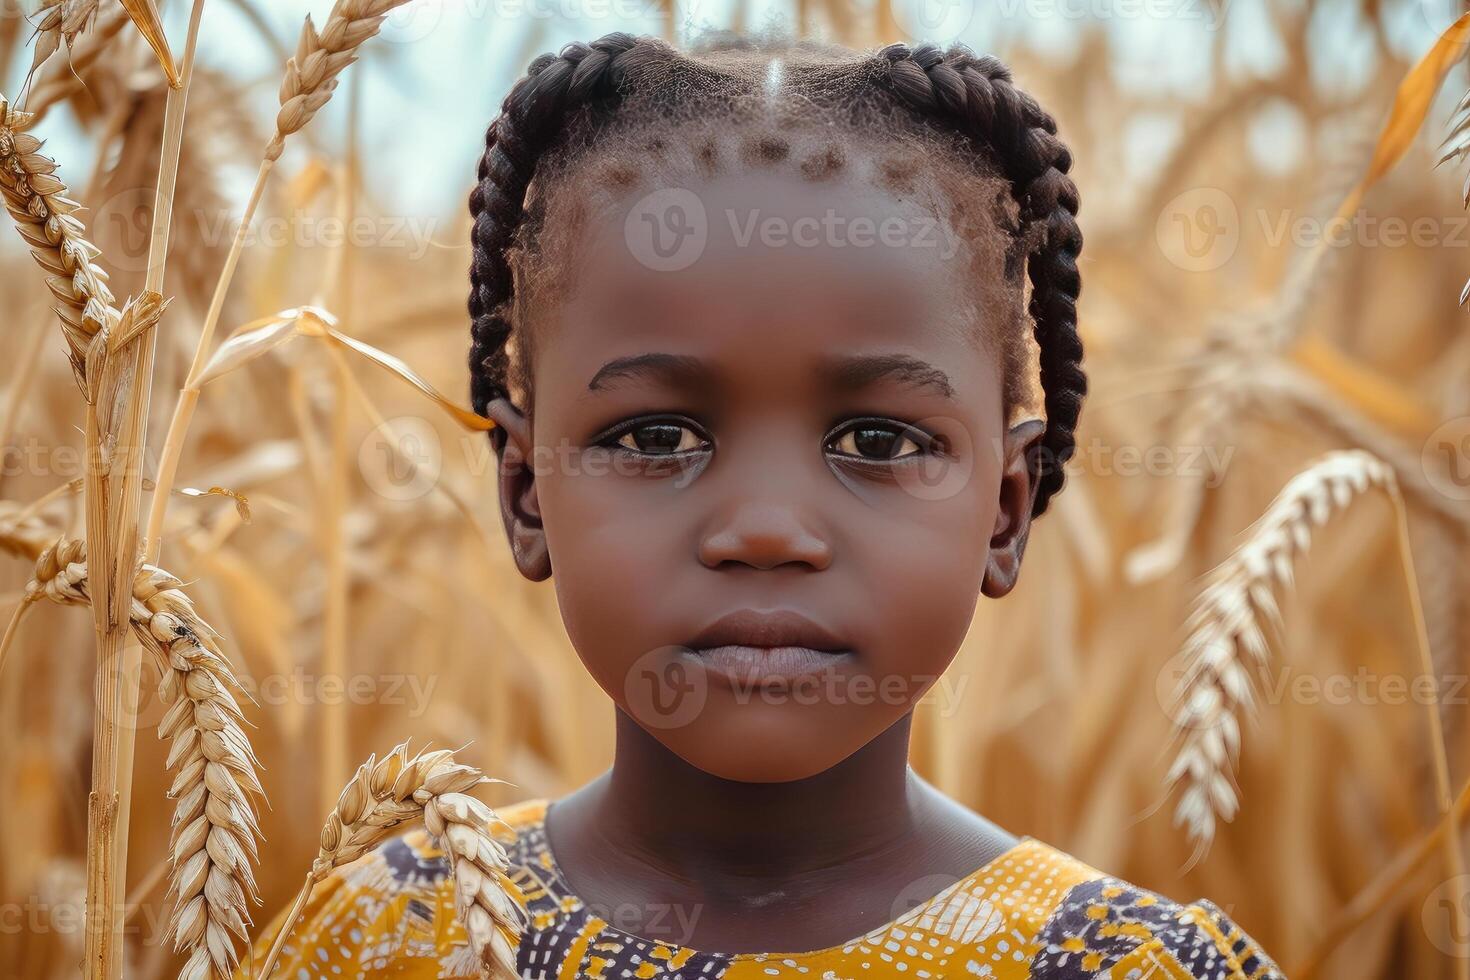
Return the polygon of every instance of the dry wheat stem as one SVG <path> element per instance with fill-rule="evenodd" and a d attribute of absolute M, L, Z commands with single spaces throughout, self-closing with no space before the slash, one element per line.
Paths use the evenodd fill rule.
<path fill-rule="evenodd" d="M 104 637 L 104 655 L 109 648 L 121 655 L 102 659 L 102 670 L 117 669 L 104 681 L 103 692 L 116 687 L 115 705 L 137 702 L 135 686 L 141 650 L 121 643 L 132 617 L 129 605 L 137 600 L 137 552 L 141 503 L 141 468 L 151 396 L 157 332 L 144 326 L 135 340 L 120 337 L 118 346 L 126 351 L 120 369 L 128 395 L 128 408 L 121 425 L 103 430 L 113 444 L 125 447 L 123 476 L 116 506 L 112 508 L 102 536 L 88 524 L 88 542 L 107 542 L 109 564 L 102 567 L 112 578 L 107 593 L 114 605 L 107 621 L 116 638 Z M 164 66 L 170 85 L 166 100 L 143 298 L 158 298 L 163 288 L 185 121 L 205 0 L 193 0 L 187 34 L 182 78 L 177 73 L 152 0 L 122 0 L 124 5 Z M 126 884 L 136 726 L 101 726 L 94 736 L 94 758 L 110 761 L 112 768 L 100 785 L 116 787 L 115 802 L 108 814 L 107 836 L 100 842 L 89 842 L 89 860 L 110 862 L 109 885 L 121 896 Z M 118 948 L 89 954 L 97 962 L 119 964 L 109 977 L 121 977 L 123 922 L 115 921 L 109 929 L 88 929 L 88 939 Z M 213 952 L 218 944 L 215 936 L 206 931 L 204 942 Z M 198 975 L 196 951 L 184 973 Z M 113 373 L 113 365 L 104 370 L 104 389 Z M 168 680 L 177 675 L 164 671 L 166 700 Z M 100 844 L 110 846 L 110 852 L 97 853 Z M 131 306 L 124 312 L 123 325 L 127 325 Z M 176 894 L 177 905 L 183 906 L 183 896 Z M 93 613 L 103 605 L 99 595 Z M 94 791 L 98 784 L 94 767 Z"/>
<path fill-rule="evenodd" d="M 284 149 L 286 138 L 302 129 L 330 99 L 341 72 L 356 60 L 356 49 L 377 33 L 386 14 L 408 0 L 338 0 L 331 11 L 325 28 L 318 33 L 310 16 L 306 18 L 295 54 L 288 60 L 279 94 L 280 100 L 276 132 L 267 146 L 249 198 L 211 299 L 184 389 L 180 392 L 160 456 L 157 481 L 158 487 L 151 506 L 145 536 L 145 560 L 156 561 L 160 552 L 163 523 L 190 422 L 199 397 L 199 375 L 208 359 L 225 300 L 239 262 L 245 238 L 271 172 Z"/>
<path fill-rule="evenodd" d="M 421 819 L 446 854 L 455 884 L 455 906 L 484 975 L 492 980 L 516 979 L 515 951 L 526 922 L 523 908 L 511 897 L 507 853 L 489 830 L 499 819 L 491 809 L 466 793 L 489 780 L 479 769 L 457 762 L 452 750 L 425 751 L 412 756 L 405 741 L 380 760 L 370 755 L 344 787 L 321 832 L 319 851 L 258 973 L 260 980 L 269 976 L 309 898 L 312 888 L 337 868 L 356 861 L 408 823 Z"/>
<path fill-rule="evenodd" d="M 1423 866 L 1446 835 L 1455 836 L 1461 832 L 1461 825 L 1470 809 L 1470 780 L 1460 788 L 1450 813 L 1442 818 L 1431 831 L 1416 839 L 1400 851 L 1369 884 L 1360 890 L 1338 913 L 1316 942 L 1311 951 L 1288 975 L 1296 980 L 1311 980 L 1318 974 L 1328 958 L 1347 937 L 1386 906 Z"/>
<path fill-rule="evenodd" d="M 257 861 L 258 828 L 254 797 L 262 794 L 257 762 L 245 731 L 239 699 L 248 698 L 218 646 L 218 636 L 197 614 L 177 578 L 154 566 L 139 566 L 131 593 L 130 624 L 134 636 L 153 656 L 162 674 L 159 692 L 167 711 L 159 724 L 159 737 L 170 741 L 167 767 L 176 774 L 168 794 L 176 802 L 170 846 L 170 931 L 175 950 L 190 953 L 180 980 L 228 980 L 239 961 L 234 939 L 248 940 L 249 904 L 258 902 L 252 865 Z M 85 542 L 62 538 L 42 552 L 26 592 L 27 603 L 45 599 L 67 605 L 91 604 Z"/>

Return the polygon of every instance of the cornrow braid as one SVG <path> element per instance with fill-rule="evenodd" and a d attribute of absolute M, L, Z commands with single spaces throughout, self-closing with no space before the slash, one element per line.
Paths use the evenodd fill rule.
<path fill-rule="evenodd" d="M 558 55 L 543 54 L 531 63 L 527 75 L 513 86 L 486 134 L 486 146 L 478 167 L 478 181 L 469 198 L 472 221 L 471 291 L 468 304 L 471 321 L 471 397 L 474 410 L 483 415 L 489 402 L 506 394 L 510 325 L 505 308 L 514 287 L 507 253 L 524 215 L 526 194 L 540 158 L 571 112 L 595 103 L 614 101 L 620 94 L 625 73 L 634 66 L 677 57 L 671 48 L 655 39 L 614 32 L 589 44 L 573 43 L 563 48 Z"/>
<path fill-rule="evenodd" d="M 1037 223 L 1042 231 L 1027 261 L 1032 288 L 1029 308 L 1040 353 L 1040 375 L 1047 418 L 1046 429 L 1036 451 L 1040 480 L 1032 516 L 1039 516 L 1064 483 L 1063 466 L 1075 451 L 1075 430 L 1088 385 L 1082 367 L 1083 347 L 1077 330 L 1076 303 L 1081 285 L 1077 262 L 1083 239 L 1075 217 L 1079 206 L 1078 189 L 1067 175 L 1073 163 L 1069 149 L 1056 137 L 1056 122 L 1031 97 L 1014 86 L 1009 69 L 991 56 L 978 57 L 962 45 L 943 52 L 933 43 L 912 48 L 896 43 L 881 50 L 876 58 L 888 68 L 878 76 L 900 99 L 920 113 L 950 125 L 988 149 L 1010 184 L 1024 223 Z"/>

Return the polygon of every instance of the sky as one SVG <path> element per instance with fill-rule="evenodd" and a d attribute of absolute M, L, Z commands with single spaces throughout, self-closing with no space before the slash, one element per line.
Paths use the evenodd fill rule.
<path fill-rule="evenodd" d="M 374 201 L 409 214 L 443 215 L 462 208 L 487 127 L 506 91 L 534 54 L 616 30 L 657 34 L 662 26 L 655 0 L 414 0 L 393 13 L 351 73 L 360 75 L 365 178 Z M 1066 68 L 1086 31 L 1099 27 L 1107 36 L 1115 74 L 1123 87 L 1186 103 L 1206 98 L 1220 70 L 1241 76 L 1273 74 L 1285 55 L 1271 25 L 1267 0 L 893 0 L 895 21 L 914 38 L 965 42 L 978 51 L 1006 55 L 1022 47 Z M 233 0 L 207 0 L 200 40 L 200 62 L 224 67 L 243 87 L 262 120 L 274 116 L 281 62 Z M 1374 49 L 1357 0 L 1321 0 L 1311 23 L 1313 80 L 1321 89 L 1346 99 L 1358 96 L 1375 69 Z M 1385 29 L 1391 43 L 1406 60 L 1418 57 L 1452 18 L 1454 0 L 1389 0 Z M 1140 115 L 1121 134 L 1129 157 L 1143 171 L 1166 154 L 1179 128 L 1177 114 Z M 1279 165 L 1305 137 L 1292 110 L 1270 106 L 1253 125 L 1252 140 L 1263 166 Z M 45 122 L 49 149 L 63 164 L 63 176 L 77 183 L 90 171 L 92 147 L 71 121 L 58 113 Z M 323 23 L 332 0 L 255 0 L 283 42 L 293 47 L 305 13 Z M 732 23 L 733 0 L 676 0 L 680 37 Z M 794 9 L 792 0 L 748 0 L 748 25 L 789 27 Z M 342 146 L 345 115 L 340 95 L 312 124 L 324 146 Z M 182 48 L 188 10 L 184 0 L 169 0 L 163 15 L 176 52 Z M 253 163 L 232 177 L 242 199 L 254 174 Z M 0 90 L 9 96 L 20 88 L 18 69 Z M 1225 33 L 1221 64 L 1211 56 L 1220 31 Z M 857 16 L 872 16 L 871 0 L 856 0 Z"/>

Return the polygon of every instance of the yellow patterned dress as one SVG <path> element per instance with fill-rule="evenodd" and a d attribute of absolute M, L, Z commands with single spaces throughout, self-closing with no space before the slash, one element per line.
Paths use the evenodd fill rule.
<path fill-rule="evenodd" d="M 546 801 L 533 801 L 500 811 L 515 835 L 501 828 L 512 862 L 511 876 L 532 919 L 518 951 L 519 972 L 530 980 L 626 980 L 711 980 L 945 978 L 999 980 L 1283 980 L 1278 967 L 1218 909 L 1206 902 L 1182 906 L 1105 875 L 1038 841 L 1027 839 L 982 868 L 888 924 L 836 947 L 801 953 L 708 953 L 638 938 L 601 919 L 567 888 L 549 849 L 544 828 Z M 463 930 L 455 918 L 448 867 L 423 830 L 401 835 L 318 885 L 273 974 L 277 980 L 345 980 L 358 977 L 469 978 L 477 976 Z M 258 964 L 279 928 L 280 919 L 264 932 L 252 955 Z M 248 978 L 249 957 L 239 976 Z"/>

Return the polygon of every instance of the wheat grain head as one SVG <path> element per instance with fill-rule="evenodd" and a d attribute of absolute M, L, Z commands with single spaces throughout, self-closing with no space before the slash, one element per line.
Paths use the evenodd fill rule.
<path fill-rule="evenodd" d="M 0 95 L 0 193 L 35 261 L 48 273 L 47 286 L 62 305 L 58 309 L 73 371 L 83 392 L 87 393 L 87 358 L 95 339 L 122 319 L 104 271 L 95 262 L 101 252 L 85 238 L 85 228 L 75 214 L 82 206 L 66 197 L 67 186 L 54 175 L 58 164 L 41 153 L 42 142 L 26 131 L 32 115 L 15 109 Z"/>
<path fill-rule="evenodd" d="M 177 801 L 172 822 L 169 897 L 173 906 L 168 933 L 177 951 L 190 951 L 180 980 L 207 980 L 230 977 L 239 960 L 234 939 L 248 940 L 249 904 L 258 902 L 252 865 L 257 861 L 258 828 L 254 797 L 264 795 L 256 773 L 259 766 L 244 730 L 240 699 L 247 697 L 219 648 L 217 634 L 197 615 L 179 580 L 158 567 L 141 565 L 135 580 L 129 615 L 134 635 L 153 654 L 162 674 L 159 694 L 167 707 L 158 734 L 171 742 L 166 766 L 176 774 L 168 795 Z M 45 598 L 66 605 L 90 604 L 85 542 L 62 537 L 41 553 L 24 600 L 30 603 Z"/>
<path fill-rule="evenodd" d="M 506 850 L 489 832 L 499 819 L 492 809 L 466 793 L 475 786 L 491 781 L 479 769 L 457 762 L 452 750 L 426 751 L 410 756 L 408 742 L 401 743 L 380 760 L 370 755 L 344 787 L 321 832 L 318 851 L 304 885 L 262 965 L 259 976 L 268 977 L 314 885 L 336 869 L 358 859 L 388 839 L 398 828 L 420 819 L 447 856 L 454 881 L 456 910 L 484 976 L 494 980 L 514 980 L 517 976 L 515 951 L 525 924 L 525 910 L 512 898 Z"/>
<path fill-rule="evenodd" d="M 1366 489 L 1393 485 L 1394 473 L 1387 465 L 1366 452 L 1352 450 L 1329 453 L 1289 481 L 1233 554 L 1209 573 L 1186 622 L 1188 633 L 1179 655 L 1183 669 L 1174 697 L 1172 719 L 1179 748 L 1165 780 L 1169 792 L 1180 791 L 1174 823 L 1184 826 L 1196 849 L 1190 863 L 1198 862 L 1213 841 L 1217 820 L 1232 820 L 1240 805 L 1232 774 L 1241 744 L 1240 719 L 1255 710 L 1254 684 L 1270 660 L 1270 636 L 1281 624 L 1277 593 L 1293 584 L 1293 561 L 1309 549 L 1313 533 Z"/>
<path fill-rule="evenodd" d="M 338 0 L 330 12 L 325 27 L 318 32 L 310 16 L 306 17 L 295 54 L 288 62 L 279 92 L 280 108 L 277 118 L 277 130 L 264 155 L 271 161 L 279 159 L 286 137 L 302 129 L 330 99 L 342 71 L 355 61 L 357 48 L 378 32 L 382 22 L 392 10 L 408 0 Z"/>

